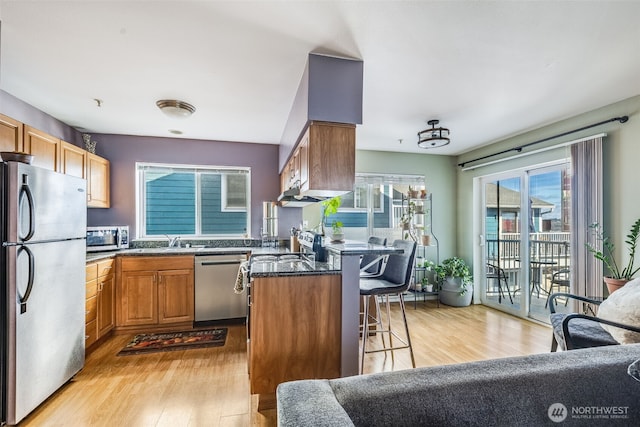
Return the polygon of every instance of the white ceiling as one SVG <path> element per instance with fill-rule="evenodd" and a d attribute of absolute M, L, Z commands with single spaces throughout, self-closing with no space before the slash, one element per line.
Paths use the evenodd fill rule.
<path fill-rule="evenodd" d="M 1 36 L 0 88 L 83 132 L 161 136 L 172 137 L 168 129 L 180 129 L 186 138 L 279 144 L 309 52 L 328 52 L 364 60 L 364 122 L 357 130 L 357 147 L 363 149 L 454 154 L 640 94 L 640 1 L 491 1 L 89 1 L 0 1 Z M 426 128 L 426 121 L 434 117 L 451 130 L 451 145 L 427 151 L 416 147 L 417 132 Z M 156 99 L 176 98 L 196 105 L 197 112 L 187 120 L 168 119 L 155 107 Z M 94 99 L 104 101 L 99 108 Z"/>

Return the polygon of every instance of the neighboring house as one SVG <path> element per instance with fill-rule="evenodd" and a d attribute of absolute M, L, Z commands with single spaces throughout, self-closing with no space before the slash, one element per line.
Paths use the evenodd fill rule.
<path fill-rule="evenodd" d="M 518 233 L 522 231 L 518 228 L 520 223 L 519 219 L 521 207 L 520 202 L 520 192 L 503 186 L 498 187 L 496 184 L 487 184 L 485 189 L 486 201 L 485 234 L 493 238 L 504 233 Z M 533 232 L 548 231 L 543 229 L 543 221 L 542 216 L 554 210 L 555 204 L 540 199 L 532 196 L 529 200 L 532 212 L 529 232 Z"/>

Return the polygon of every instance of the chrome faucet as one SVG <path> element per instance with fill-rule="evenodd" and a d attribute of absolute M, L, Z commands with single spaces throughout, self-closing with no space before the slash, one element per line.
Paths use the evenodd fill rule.
<path fill-rule="evenodd" d="M 181 247 L 181 243 L 180 236 L 173 237 L 169 237 L 171 236 L 165 234 L 165 235 L 168 239 L 168 247 L 171 248 L 177 248 Z"/>

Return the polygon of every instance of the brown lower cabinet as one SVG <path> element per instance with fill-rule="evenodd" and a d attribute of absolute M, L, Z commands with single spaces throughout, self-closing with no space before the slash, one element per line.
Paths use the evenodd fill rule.
<path fill-rule="evenodd" d="M 114 274 L 113 268 L 115 259 L 108 259 L 97 262 L 88 263 L 86 266 L 86 293 L 85 344 L 86 348 L 89 348 L 98 340 L 109 333 L 115 327 L 115 297 Z"/>
<path fill-rule="evenodd" d="M 194 322 L 194 256 L 162 256 L 144 257 L 132 256 L 117 258 L 118 279 L 116 293 L 116 325 L 118 329 L 134 329 L 142 327 L 146 330 L 153 327 L 160 328 Z"/>
<path fill-rule="evenodd" d="M 251 394 L 273 394 L 278 384 L 286 381 L 317 378 L 336 378 L 340 376 L 341 353 L 341 275 L 309 275 L 255 278 L 251 284 L 249 363 Z"/>

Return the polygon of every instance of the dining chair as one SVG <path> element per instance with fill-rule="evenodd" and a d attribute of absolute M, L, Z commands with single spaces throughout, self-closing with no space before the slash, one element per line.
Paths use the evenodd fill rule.
<path fill-rule="evenodd" d="M 500 303 L 505 296 L 503 287 L 503 283 L 507 291 L 511 304 L 513 304 L 513 299 L 510 290 L 506 273 L 503 268 L 490 263 L 486 263 L 486 273 L 485 277 L 489 280 L 489 279 L 497 281 L 498 293 L 498 302 Z"/>
<path fill-rule="evenodd" d="M 558 292 L 563 292 L 560 288 L 565 288 L 564 292 L 568 292 L 570 289 L 570 274 L 571 272 L 569 268 L 563 268 L 553 273 L 550 283 L 549 291 L 549 295 L 547 296 L 547 300 L 545 304 L 545 309 L 548 306 L 550 298 L 553 293 L 554 287 L 556 287 Z M 565 306 L 568 304 L 568 298 L 565 302 Z"/>

